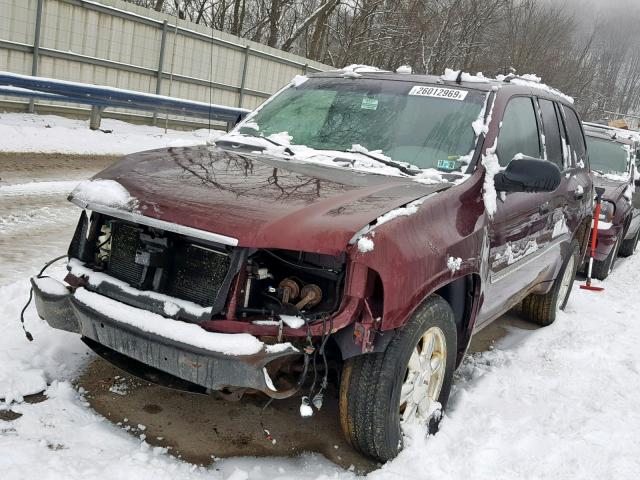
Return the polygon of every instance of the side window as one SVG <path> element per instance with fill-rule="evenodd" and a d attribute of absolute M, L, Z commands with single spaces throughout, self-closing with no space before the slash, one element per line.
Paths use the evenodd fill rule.
<path fill-rule="evenodd" d="M 545 99 L 538 99 L 541 112 L 545 146 L 548 160 L 556 164 L 562 171 L 564 168 L 563 155 L 560 131 L 559 122 L 553 102 Z"/>
<path fill-rule="evenodd" d="M 566 127 L 569 140 L 571 157 L 571 164 L 576 165 L 581 162 L 586 163 L 586 147 L 583 132 L 580 121 L 574 110 L 564 105 L 562 106 L 566 121 Z"/>
<path fill-rule="evenodd" d="M 518 153 L 528 156 L 539 158 L 541 157 L 540 148 L 540 141 L 537 121 L 532 99 L 528 97 L 514 97 L 507 105 L 502 121 L 502 126 L 498 137 L 497 148 L 497 155 L 501 166 L 506 166 Z"/>

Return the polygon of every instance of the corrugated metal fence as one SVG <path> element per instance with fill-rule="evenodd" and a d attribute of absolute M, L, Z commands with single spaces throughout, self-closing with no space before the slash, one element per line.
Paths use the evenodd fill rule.
<path fill-rule="evenodd" d="M 326 65 L 218 31 L 168 16 L 118 0 L 89 1 L 83 0 L 0 0 L 0 69 L 17 73 L 110 86 L 218 104 L 252 109 L 296 75 L 329 69 Z"/>

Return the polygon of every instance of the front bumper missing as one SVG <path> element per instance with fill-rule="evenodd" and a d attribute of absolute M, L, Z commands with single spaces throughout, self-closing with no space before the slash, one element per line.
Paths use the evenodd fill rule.
<path fill-rule="evenodd" d="M 286 357 L 294 358 L 302 354 L 292 347 L 276 351 L 269 351 L 265 348 L 252 355 L 231 355 L 208 350 L 151 333 L 114 319 L 82 303 L 70 292 L 65 294 L 41 288 L 37 280 L 32 278 L 31 281 L 38 313 L 51 327 L 79 334 L 83 337 L 139 362 L 199 386 L 213 390 L 222 390 L 226 388 L 244 388 L 258 390 L 273 398 L 287 398 L 297 391 L 296 387 L 285 390 L 275 390 L 265 367 L 271 362 Z M 208 335 L 204 328 L 201 334 Z"/>

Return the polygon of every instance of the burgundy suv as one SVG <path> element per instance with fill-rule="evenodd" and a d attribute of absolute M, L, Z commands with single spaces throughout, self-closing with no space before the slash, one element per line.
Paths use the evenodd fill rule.
<path fill-rule="evenodd" d="M 596 253 L 593 265 L 593 277 L 604 280 L 613 269 L 618 255 L 625 257 L 631 256 L 636 251 L 640 236 L 640 212 L 638 203 L 640 199 L 635 192 L 636 185 L 640 185 L 640 178 L 637 178 L 635 165 L 640 146 L 633 132 L 626 131 L 595 124 L 585 123 L 585 130 L 595 187 L 604 188 L 603 201 L 598 226 Z"/>
<path fill-rule="evenodd" d="M 219 391 L 237 397 L 250 390 L 276 399 L 301 394 L 302 415 L 320 407 L 325 389 L 338 386 L 341 427 L 355 448 L 383 462 L 395 456 L 402 445 L 402 425 L 416 422 L 434 429 L 450 394 L 454 370 L 460 363 L 473 334 L 519 303 L 531 321 L 547 326 L 565 306 L 589 237 L 593 193 L 582 126 L 569 98 L 543 85 L 513 76 L 497 81 L 462 74 L 442 77 L 351 70 L 316 74 L 307 79 L 301 77 L 262 105 L 215 145 L 157 150 L 129 155 L 77 187 L 68 198 L 83 209 L 69 252 L 68 274 L 65 285 L 48 278 L 32 279 L 38 312 L 53 327 L 79 333 L 90 348 L 117 365 L 175 385 Z"/>

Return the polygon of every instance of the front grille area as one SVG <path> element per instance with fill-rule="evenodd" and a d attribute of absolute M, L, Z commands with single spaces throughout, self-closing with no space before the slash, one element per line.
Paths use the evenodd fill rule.
<path fill-rule="evenodd" d="M 149 236 L 143 228 L 117 221 L 111 221 L 111 251 L 106 267 L 106 273 L 136 288 L 155 291 L 185 300 L 191 301 L 203 306 L 212 306 L 230 267 L 231 261 L 229 254 L 202 245 L 198 245 L 176 235 L 166 238 L 153 237 L 153 242 L 149 241 Z M 154 258 L 146 266 L 139 263 L 145 256 L 140 252 L 153 251 L 152 257 L 146 254 L 146 258 Z"/>

